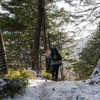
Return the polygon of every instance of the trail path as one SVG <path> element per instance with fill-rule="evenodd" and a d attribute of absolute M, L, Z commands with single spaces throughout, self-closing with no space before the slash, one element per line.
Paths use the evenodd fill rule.
<path fill-rule="evenodd" d="M 42 77 L 37 77 L 36 73 L 33 72 L 34 75 L 37 80 L 44 80 L 43 84 L 40 85 L 40 87 L 39 100 L 95 100 L 91 98 L 86 92 L 82 90 L 80 84 L 77 82 L 69 82 L 71 81 L 65 82 L 63 80 L 63 83 L 64 86 L 62 86 L 59 84 L 62 82 L 55 82 L 51 81 L 47 82 L 47 80 L 46 80 Z M 66 88 L 63 89 L 63 87 L 65 86 Z M 63 90 L 62 92 L 62 88 Z M 56 92 L 56 96 L 55 94 Z"/>
<path fill-rule="evenodd" d="M 29 84 L 25 91 L 24 95 L 22 95 L 16 94 L 14 98 L 14 99 L 9 98 L 11 97 L 2 99 L 3 100 L 99 100 L 97 99 L 92 99 L 92 97 L 85 92 L 85 91 L 81 89 L 81 85 L 77 82 L 65 81 L 61 81 L 55 82 L 50 80 L 46 80 L 41 77 L 36 77 L 36 80 L 29 79 Z"/>
<path fill-rule="evenodd" d="M 70 81 L 65 82 L 67 81 L 63 82 L 65 81 L 59 82 L 54 82 L 50 81 L 52 82 L 48 81 L 50 82 L 45 82 L 39 87 L 41 88 L 40 91 L 41 89 L 39 100 L 95 100 L 93 99 L 89 96 L 89 95 L 85 93 L 86 92 L 82 90 L 80 84 L 76 82 L 68 82 Z M 61 86 L 62 82 L 64 86 Z"/>

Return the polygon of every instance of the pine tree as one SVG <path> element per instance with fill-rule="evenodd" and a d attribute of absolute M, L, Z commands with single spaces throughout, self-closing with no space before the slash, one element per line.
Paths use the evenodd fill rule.
<path fill-rule="evenodd" d="M 80 57 L 82 59 L 84 55 L 85 62 L 90 66 L 96 66 L 98 61 L 100 57 L 100 50 L 99 52 L 100 49 L 99 44 L 100 46 L 100 41 L 99 36 L 100 38 L 100 31 L 99 33 L 100 29 L 100 22 L 97 29 L 97 30 L 90 38 L 87 42 L 84 49 L 83 49 L 81 54 Z"/>
<path fill-rule="evenodd" d="M 40 46 L 40 45 L 37 44 L 40 42 L 35 42 L 36 37 L 35 35 L 36 29 L 37 31 L 36 24 L 36 19 L 38 22 L 37 15 L 37 0 L 30 2 L 30 0 L 25 0 L 21 1 L 17 0 L 18 1 L 12 0 L 10 2 L 2 3 L 3 8 L 4 8 L 9 11 L 9 15 L 5 15 L 7 16 L 2 24 L 2 29 L 5 30 L 9 31 L 9 33 L 6 33 L 4 34 L 6 42 L 5 42 L 7 46 L 7 50 L 9 50 L 7 53 L 9 55 L 8 57 L 9 61 L 17 66 L 25 67 L 26 65 L 29 66 L 32 64 L 34 70 L 34 65 L 35 67 L 37 61 L 33 60 L 35 59 L 34 53 L 36 55 L 36 53 L 35 52 L 37 52 Z M 45 0 L 45 7 L 42 5 L 45 9 L 45 16 L 43 20 L 42 21 L 44 22 L 44 26 L 42 22 L 42 26 L 41 35 L 42 35 L 44 36 L 44 39 L 42 37 L 38 36 L 38 40 L 40 40 L 40 37 L 43 41 L 44 40 L 44 44 L 43 48 L 45 49 L 41 56 L 44 56 L 43 53 L 45 53 L 48 47 L 48 49 L 49 49 L 55 46 L 56 48 L 61 47 L 61 48 L 63 52 L 63 45 L 70 42 L 71 44 L 70 39 L 72 42 L 72 40 L 68 35 L 70 34 L 63 32 L 64 31 L 62 27 L 64 25 L 68 25 L 70 19 L 69 18 L 68 14 L 63 8 L 59 9 L 55 5 L 53 0 L 51 1 L 47 0 L 46 2 Z M 36 46 L 37 50 L 34 52 L 35 44 L 37 47 Z M 46 70 L 48 70 L 47 66 L 46 64 Z M 62 53 L 64 53 L 64 57 L 65 56 L 65 52 Z M 10 50 L 12 53 L 9 53 Z M 45 34 L 43 35 L 43 31 Z M 62 28 L 62 31 L 61 30 L 60 28 Z M 10 15 L 11 17 L 8 16 Z M 39 63 L 39 58 L 38 61 Z M 37 68 L 39 69 L 38 66 Z M 47 43 L 46 42 L 47 39 Z M 32 63 L 33 61 L 33 65 Z M 46 21 L 43 21 L 44 20 Z M 47 45 L 47 48 L 46 46 Z M 67 49 L 66 50 L 67 52 Z"/>
<path fill-rule="evenodd" d="M 100 57 L 100 46 L 99 48 L 100 42 L 100 37 L 99 39 L 100 35 L 100 22 L 97 29 L 97 31 L 93 34 L 92 34 L 90 38 L 88 40 L 85 45 L 85 48 L 83 48 L 81 53 L 79 53 L 79 59 L 80 59 L 75 65 L 74 63 L 75 66 L 74 67 L 81 79 L 85 79 L 89 78 L 92 73 L 94 69 L 97 64 L 98 61 Z"/>
<path fill-rule="evenodd" d="M 32 2 L 24 0 L 20 2 L 20 1 L 11 0 L 10 2 L 4 2 L 2 3 L 2 7 L 9 11 L 9 14 L 5 14 L 4 17 L 2 13 L 3 19 L 1 27 L 3 31 L 4 29 L 4 38 L 6 45 L 7 56 L 8 62 L 9 65 L 14 64 L 12 65 L 17 67 L 19 66 L 24 67 L 33 66 L 31 65 L 32 61 L 32 59 L 33 53 L 32 55 L 33 45 L 33 38 L 35 31 L 36 16 L 37 14 L 36 15 L 37 10 L 36 7 L 37 7 L 36 5 L 37 1 L 32 1 Z M 6 33 L 5 31 L 6 29 Z M 33 5 L 35 6 L 32 6 Z M 9 17 L 10 16 L 12 17 Z"/>

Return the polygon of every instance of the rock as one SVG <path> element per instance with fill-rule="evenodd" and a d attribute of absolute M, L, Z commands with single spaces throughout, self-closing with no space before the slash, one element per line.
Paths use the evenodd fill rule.
<path fill-rule="evenodd" d="M 98 74 L 100 72 L 96 71 L 95 71 L 94 75 Z"/>
<path fill-rule="evenodd" d="M 92 79 L 89 83 L 89 85 L 93 85 L 94 83 L 94 81 Z"/>
<path fill-rule="evenodd" d="M 54 87 L 52 90 L 55 91 Z"/>
<path fill-rule="evenodd" d="M 76 100 L 78 100 L 78 94 L 76 97 Z"/>
<path fill-rule="evenodd" d="M 44 81 L 47 82 L 47 80 Z"/>
<path fill-rule="evenodd" d="M 99 82 L 96 82 L 97 85 Z"/>
<path fill-rule="evenodd" d="M 85 80 L 82 81 L 85 82 Z"/>
<path fill-rule="evenodd" d="M 95 84 L 99 84 L 100 83 L 100 60 L 98 61 L 98 65 L 95 68 L 91 76 L 90 76 L 89 81 L 88 81 L 89 85 L 93 85 L 93 84 L 95 85 Z M 94 84 L 94 83 L 96 83 Z"/>

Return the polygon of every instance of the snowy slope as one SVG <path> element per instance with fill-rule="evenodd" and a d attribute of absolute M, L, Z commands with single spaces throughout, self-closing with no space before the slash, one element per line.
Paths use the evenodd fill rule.
<path fill-rule="evenodd" d="M 99 84 L 100 86 L 100 61 L 99 59 L 98 64 L 94 70 L 91 76 L 90 77 L 89 81 L 88 79 L 89 83 L 89 84 L 93 85 L 94 83 L 94 85 Z"/>
<path fill-rule="evenodd" d="M 94 70 L 92 75 L 91 75 L 90 79 L 86 80 L 86 82 L 80 81 L 76 81 L 74 82 L 68 81 L 55 82 L 48 80 L 47 81 L 44 79 L 45 80 L 41 79 L 42 80 L 38 79 L 35 80 L 29 79 L 29 84 L 25 91 L 24 96 L 17 94 L 15 95 L 14 99 L 8 98 L 4 98 L 1 100 L 100 100 L 100 62 L 99 60 L 98 64 Z M 91 81 L 95 82 L 92 84 L 90 84 Z"/>

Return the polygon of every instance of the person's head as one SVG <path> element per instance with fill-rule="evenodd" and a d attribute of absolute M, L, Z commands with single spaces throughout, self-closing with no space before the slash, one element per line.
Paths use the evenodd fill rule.
<path fill-rule="evenodd" d="M 52 48 L 51 49 L 51 53 L 56 52 L 54 51 L 58 52 L 58 50 L 54 47 Z"/>

